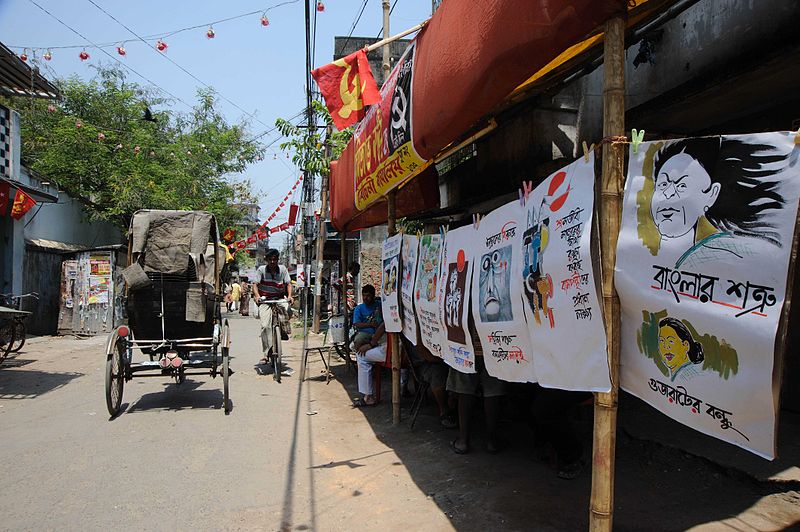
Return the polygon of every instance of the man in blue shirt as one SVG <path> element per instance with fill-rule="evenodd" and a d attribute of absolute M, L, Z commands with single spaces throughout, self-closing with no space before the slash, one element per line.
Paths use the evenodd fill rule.
<path fill-rule="evenodd" d="M 362 289 L 362 303 L 355 308 L 353 316 L 353 326 L 357 331 L 354 341 L 355 350 L 358 351 L 362 345 L 369 344 L 377 328 L 383 321 L 380 301 L 376 299 L 374 286 L 367 284 Z"/>

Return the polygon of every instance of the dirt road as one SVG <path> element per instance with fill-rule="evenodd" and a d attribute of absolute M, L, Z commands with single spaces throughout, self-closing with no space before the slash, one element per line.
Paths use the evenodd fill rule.
<path fill-rule="evenodd" d="M 122 415 L 110 421 L 106 411 L 103 384 L 105 338 L 38 338 L 30 341 L 21 354 L 0 367 L 0 429 L 3 457 L 0 461 L 0 529 L 164 530 L 579 530 L 587 528 L 590 474 L 571 482 L 556 479 L 551 463 L 538 461 L 531 450 L 531 437 L 524 424 L 506 419 L 503 428 L 514 443 L 508 451 L 493 457 L 481 451 L 479 426 L 474 454 L 455 456 L 446 445 L 454 433 L 441 427 L 429 404 L 411 433 L 406 420 L 400 428 L 392 428 L 387 377 L 382 406 L 361 410 L 350 406 L 356 380 L 337 362 L 335 379 L 328 385 L 320 377 L 321 361 L 309 361 L 310 380 L 300 386 L 298 371 L 278 384 L 253 368 L 260 355 L 257 320 L 236 317 L 231 319 L 233 335 L 231 393 L 234 409 L 228 417 L 222 413 L 221 379 L 197 378 L 179 385 L 161 378 L 137 379 L 125 384 Z M 676 530 L 697 527 L 714 530 L 778 530 L 800 521 L 800 497 L 795 484 L 761 483 L 738 476 L 677 450 L 619 435 L 615 525 L 618 530 Z M 301 339 L 289 342 L 287 365 L 299 371 Z"/>

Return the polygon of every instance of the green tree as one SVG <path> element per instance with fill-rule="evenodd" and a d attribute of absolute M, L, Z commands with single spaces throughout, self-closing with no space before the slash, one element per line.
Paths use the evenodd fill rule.
<path fill-rule="evenodd" d="M 84 199 L 92 215 L 126 226 L 133 212 L 143 208 L 206 210 L 216 214 L 221 229 L 241 219 L 242 213 L 232 204 L 254 200 L 249 180 L 231 178 L 263 155 L 263 148 L 247 139 L 246 123 L 229 124 L 219 112 L 213 90 L 198 91 L 198 101 L 191 112 L 183 114 L 168 109 L 170 102 L 159 97 L 154 91 L 127 80 L 120 68 L 98 66 L 96 78 L 87 81 L 75 77 L 57 81 L 64 99 L 57 106 L 47 102 L 9 99 L 7 104 L 21 113 L 22 161 L 27 167 L 54 181 L 72 195 Z"/>
<path fill-rule="evenodd" d="M 348 128 L 342 131 L 336 130 L 329 112 L 323 103 L 315 100 L 312 104 L 312 111 L 317 119 L 326 125 L 331 127 L 332 134 L 328 137 L 323 136 L 324 128 L 309 129 L 304 125 L 295 125 L 286 119 L 280 118 L 276 120 L 276 126 L 283 136 L 290 139 L 280 145 L 280 149 L 293 151 L 292 161 L 298 166 L 313 175 L 328 175 L 330 168 L 330 161 L 338 159 L 352 136 L 353 128 Z M 330 142 L 332 155 L 330 160 L 325 156 L 325 142 Z"/>

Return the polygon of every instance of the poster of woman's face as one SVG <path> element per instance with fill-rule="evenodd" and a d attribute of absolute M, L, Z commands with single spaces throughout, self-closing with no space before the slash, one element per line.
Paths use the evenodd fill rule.
<path fill-rule="evenodd" d="M 495 250 L 482 256 L 480 262 L 476 266 L 480 268 L 479 283 L 479 312 L 481 322 L 492 322 L 511 321 L 513 317 L 511 306 L 510 281 L 512 249 L 510 245 Z"/>

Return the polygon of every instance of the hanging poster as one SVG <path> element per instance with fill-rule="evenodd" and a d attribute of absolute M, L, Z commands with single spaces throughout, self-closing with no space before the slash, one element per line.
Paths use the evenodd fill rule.
<path fill-rule="evenodd" d="M 383 317 L 385 324 L 385 331 L 390 332 L 401 332 L 402 326 L 398 293 L 400 269 L 400 251 L 402 240 L 402 234 L 397 234 L 386 239 L 382 247 L 382 267 L 381 282 L 382 294 L 381 301 Z"/>
<path fill-rule="evenodd" d="M 414 297 L 415 309 L 420 329 L 420 337 L 424 346 L 429 349 L 431 353 L 441 358 L 444 344 L 443 326 L 440 320 L 438 301 L 438 292 L 439 272 L 442 250 L 442 240 L 440 235 L 423 235 L 420 240 L 416 281 L 414 287 Z"/>
<path fill-rule="evenodd" d="M 476 229 L 471 225 L 447 231 L 440 269 L 439 294 L 439 313 L 444 329 L 444 344 L 442 356 L 446 363 L 458 371 L 466 373 L 475 373 L 475 352 L 468 324 L 469 308 L 469 296 L 471 292 L 474 242 L 476 238 Z"/>
<path fill-rule="evenodd" d="M 90 275 L 89 281 L 88 304 L 109 303 L 110 277 L 102 276 Z"/>
<path fill-rule="evenodd" d="M 521 274 L 523 303 L 529 332 L 535 353 L 534 362 L 536 376 L 542 386 L 570 390 L 609 391 L 611 387 L 604 324 L 593 273 L 590 245 L 594 200 L 594 158 L 592 154 L 587 161 L 581 158 L 550 176 L 531 192 L 525 204 L 524 222 L 521 229 L 522 262 L 518 270 Z"/>
<path fill-rule="evenodd" d="M 800 167 L 792 133 L 768 133 L 751 135 L 693 138 L 639 144 L 638 153 L 631 153 L 620 232 L 615 280 L 622 307 L 621 386 L 681 423 L 770 459 L 775 455 L 775 400 L 772 379 L 776 331 L 783 306 L 800 190 Z"/>
<path fill-rule="evenodd" d="M 533 350 L 523 312 L 523 278 L 519 273 L 523 261 L 522 232 L 524 228 L 525 212 L 519 201 L 515 200 L 491 212 L 481 220 L 473 245 L 475 249 L 472 288 L 472 314 L 482 349 L 486 368 L 489 374 L 506 381 L 515 382 L 536 382 Z"/>
<path fill-rule="evenodd" d="M 414 287 L 416 278 L 417 262 L 419 243 L 419 238 L 414 235 L 404 235 L 402 240 L 401 255 L 402 274 L 401 281 L 401 290 L 402 330 L 403 334 L 413 345 L 417 346 L 417 328 L 413 302 L 414 298 Z"/>
<path fill-rule="evenodd" d="M 412 139 L 412 78 L 416 44 L 412 41 L 381 88 L 381 102 L 370 107 L 366 117 L 356 126 L 353 136 L 355 151 L 354 167 L 355 193 L 355 204 L 357 209 L 363 210 L 390 191 L 401 184 L 426 163 L 415 150 Z"/>

